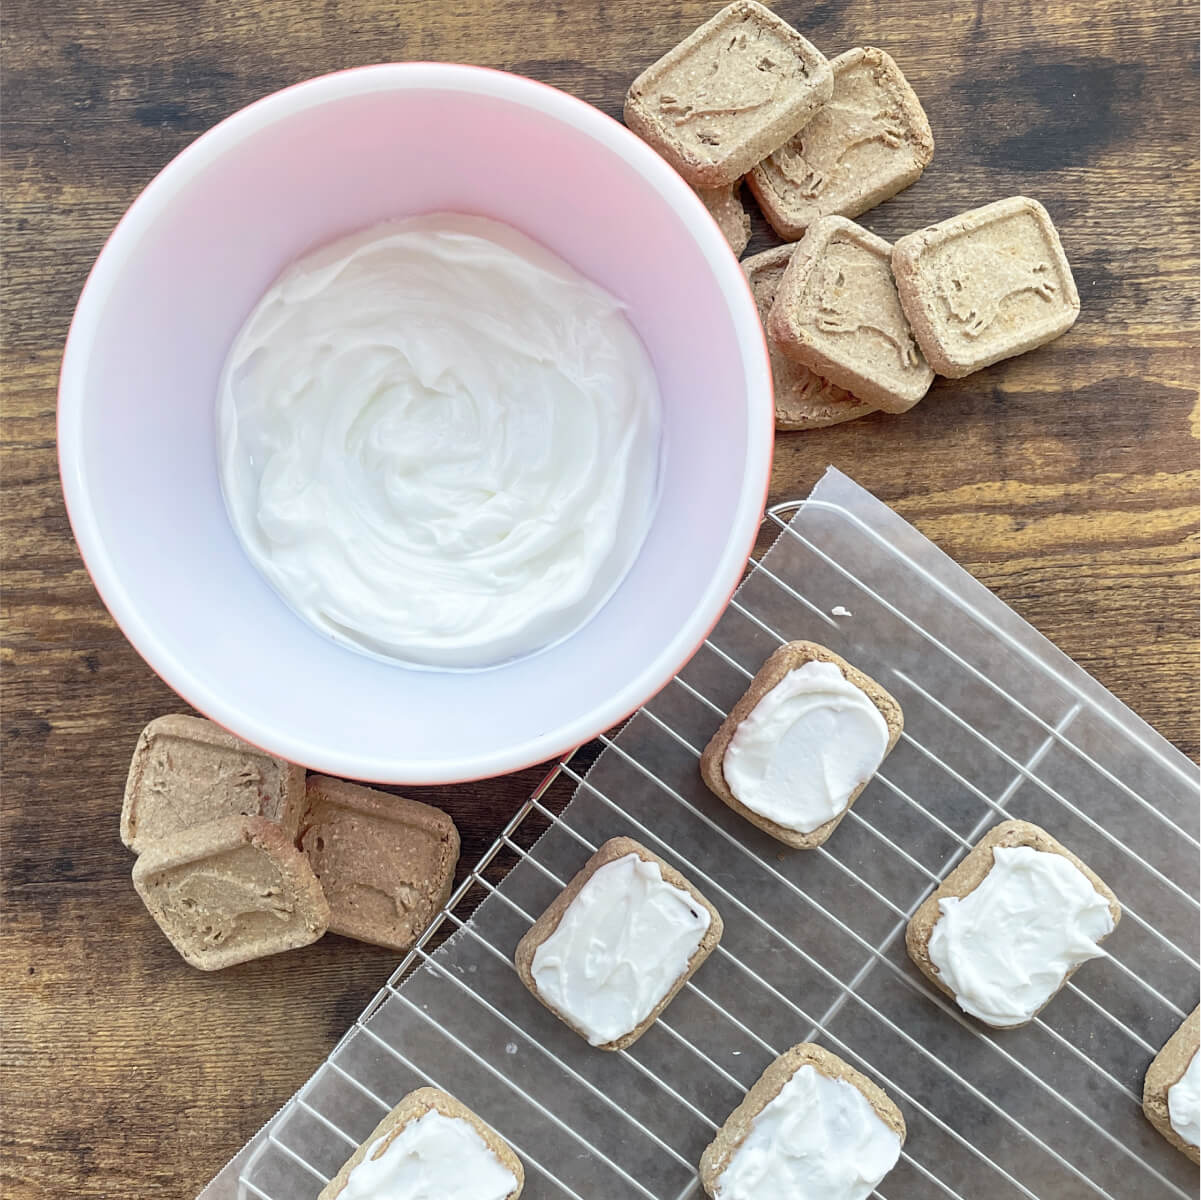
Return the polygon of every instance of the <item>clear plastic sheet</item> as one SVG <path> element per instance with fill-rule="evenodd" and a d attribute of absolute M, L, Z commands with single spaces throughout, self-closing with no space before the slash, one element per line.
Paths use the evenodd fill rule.
<path fill-rule="evenodd" d="M 775 1054 L 802 1040 L 817 1040 L 872 1076 L 902 1108 L 910 1131 L 902 1160 L 875 1193 L 890 1200 L 982 1200 L 1195 1197 L 1197 1171 L 1144 1121 L 1139 1104 L 1146 1065 L 1198 999 L 1198 792 L 1195 766 L 890 509 L 831 468 L 807 501 L 768 513 L 780 536 L 749 574 L 715 631 L 677 678 L 619 731 L 565 762 L 522 809 L 485 860 L 514 863 L 499 887 L 485 882 L 481 864 L 452 900 L 432 939 L 455 930 L 437 949 L 413 952 L 304 1088 L 203 1191 L 201 1200 L 311 1200 L 386 1111 L 411 1089 L 431 1082 L 457 1095 L 512 1143 L 527 1165 L 527 1200 L 682 1200 L 703 1195 L 694 1168 L 713 1133 Z M 991 1033 L 934 991 L 906 959 L 903 932 L 908 915 L 987 828 L 1010 816 L 1036 821 L 1084 858 L 1116 890 L 1126 912 L 1102 959 L 1085 965 L 1031 1026 Z M 726 922 L 723 943 L 651 1030 L 626 1053 L 592 1050 L 525 992 L 510 963 L 517 939 L 602 840 L 629 834 L 672 862 L 716 904 Z M 906 734 L 825 848 L 791 852 L 726 809 L 699 781 L 697 755 L 758 666 L 782 639 L 819 640 L 880 681 L 904 706 Z"/>

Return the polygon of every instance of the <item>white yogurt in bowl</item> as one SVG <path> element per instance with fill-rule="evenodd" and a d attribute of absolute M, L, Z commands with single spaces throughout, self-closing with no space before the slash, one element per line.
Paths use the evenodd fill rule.
<path fill-rule="evenodd" d="M 541 246 L 504 224 L 476 217 L 436 214 L 378 225 L 322 247 L 291 265 L 261 299 L 232 345 L 220 382 L 218 433 L 221 482 L 231 521 L 251 561 L 296 612 L 336 641 L 377 657 L 437 667 L 487 667 L 543 648 L 574 632 L 596 612 L 624 577 L 641 547 L 652 517 L 660 456 L 660 401 L 654 369 L 620 302 Z"/>

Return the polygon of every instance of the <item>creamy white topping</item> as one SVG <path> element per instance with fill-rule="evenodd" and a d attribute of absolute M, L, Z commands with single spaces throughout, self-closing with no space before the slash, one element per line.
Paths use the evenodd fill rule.
<path fill-rule="evenodd" d="M 1194 1146 L 1201 1146 L 1201 1053 L 1195 1053 L 1179 1080 L 1169 1088 L 1167 1096 L 1170 1122 L 1173 1129 L 1184 1141 Z"/>
<path fill-rule="evenodd" d="M 631 853 L 596 869 L 564 912 L 553 934 L 538 946 L 532 959 L 532 974 L 539 993 L 582 1032 L 593 1046 L 610 1043 L 638 1027 L 684 973 L 711 923 L 710 913 L 687 892 L 665 881 L 658 865 Z"/>
<path fill-rule="evenodd" d="M 657 380 L 647 352 L 616 299 L 516 230 L 481 218 L 441 214 L 382 224 L 323 247 L 289 267 L 252 312 L 229 353 L 219 390 L 219 465 L 229 515 L 248 556 L 291 607 L 330 637 L 374 656 L 440 666 L 480 667 L 540 649 L 573 632 L 597 611 L 631 567 L 649 527 L 658 480 L 660 408 Z"/>
<path fill-rule="evenodd" d="M 791 671 L 760 699 L 748 716 L 737 726 L 723 757 L 722 772 L 732 794 L 749 809 L 789 829 L 808 834 L 841 813 L 856 789 L 876 772 L 887 750 L 889 734 L 886 722 L 868 695 L 848 680 L 834 663 L 811 661 Z"/>
<path fill-rule="evenodd" d="M 1097 943 L 1115 928 L 1108 904 L 1084 874 L 1063 855 L 1019 846 L 993 848 L 993 864 L 981 883 L 966 896 L 940 899 L 940 914 L 928 942 L 929 957 L 964 1011 L 1000 1028 L 1028 1022 L 1063 983 L 1070 970 L 1087 960 L 1105 955 Z"/>
<path fill-rule="evenodd" d="M 884 1122 L 861 1091 L 845 1080 L 830 1079 L 808 1063 L 800 1068 L 753 1120 L 748 1133 L 715 1183 L 718 1200 L 865 1200 L 896 1163 L 902 1146 L 901 1137 Z"/>
<path fill-rule="evenodd" d="M 460 1118 L 448 1117 L 432 1109 L 407 1124 L 381 1154 L 379 1150 L 387 1135 L 373 1142 L 365 1158 L 351 1172 L 337 1200 L 505 1200 L 517 1186 L 516 1176 L 500 1161 L 470 1122 Z"/>

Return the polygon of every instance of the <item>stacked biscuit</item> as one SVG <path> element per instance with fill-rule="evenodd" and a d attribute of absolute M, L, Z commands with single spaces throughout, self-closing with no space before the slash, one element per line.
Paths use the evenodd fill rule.
<path fill-rule="evenodd" d="M 203 970 L 214 970 L 314 942 L 328 930 L 398 950 L 408 949 L 448 899 L 459 852 L 458 832 L 448 815 L 430 806 L 333 779 L 306 775 L 304 769 L 262 752 L 199 717 L 172 715 L 152 721 L 139 737 L 128 776 L 121 819 L 121 840 L 138 855 L 132 874 L 136 890 L 168 938 L 187 962 Z"/>
<path fill-rule="evenodd" d="M 738 195 L 744 177 L 773 229 L 791 244 L 753 256 L 743 264 L 766 329 L 775 385 L 777 427 L 806 430 L 850 420 L 873 411 L 904 412 L 925 396 L 936 374 L 957 378 L 1052 340 L 1073 325 L 1081 307 L 1070 268 L 1048 214 L 1036 201 L 1016 196 L 963 214 L 889 244 L 850 220 L 914 183 L 933 157 L 933 138 L 922 106 L 894 60 L 880 48 L 858 47 L 830 60 L 788 24 L 754 0 L 735 0 L 634 80 L 625 103 L 626 124 L 661 153 L 696 190 L 738 255 L 747 247 L 751 223 Z"/>

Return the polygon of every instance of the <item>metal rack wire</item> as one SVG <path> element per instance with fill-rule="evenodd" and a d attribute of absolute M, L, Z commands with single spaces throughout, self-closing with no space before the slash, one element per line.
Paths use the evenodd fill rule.
<path fill-rule="evenodd" d="M 1197 797 L 1194 767 L 885 507 L 839 476 L 825 481 L 808 501 L 771 509 L 764 522 L 780 536 L 749 572 L 718 627 L 677 678 L 618 732 L 555 765 L 315 1076 L 204 1192 L 201 1199 L 311 1200 L 383 1114 L 413 1087 L 434 1083 L 458 1095 L 506 1136 L 526 1163 L 528 1198 L 684 1200 L 702 1194 L 694 1169 L 705 1144 L 769 1061 L 796 1041 L 818 1040 L 876 1079 L 902 1108 L 910 1131 L 901 1161 L 876 1193 L 887 1200 L 939 1196 L 972 1200 L 1194 1197 L 1195 1173 L 1143 1120 L 1138 1107 L 1146 1064 L 1197 1000 Z M 1086 966 L 1030 1027 L 994 1034 L 968 1019 L 910 966 L 900 937 L 912 911 L 990 826 L 1012 815 L 1040 822 L 1082 855 L 1117 890 L 1125 912 L 1104 959 Z M 677 866 L 722 912 L 727 930 L 718 950 L 642 1040 L 616 1055 L 593 1051 L 527 995 L 511 963 L 515 942 L 599 843 L 620 833 L 636 838 Z M 789 852 L 723 807 L 701 785 L 696 764 L 705 742 L 773 646 L 803 635 L 828 644 L 894 691 L 907 713 L 904 737 L 830 842 L 814 852 Z M 500 863 L 510 868 L 499 885 L 487 876 Z"/>

